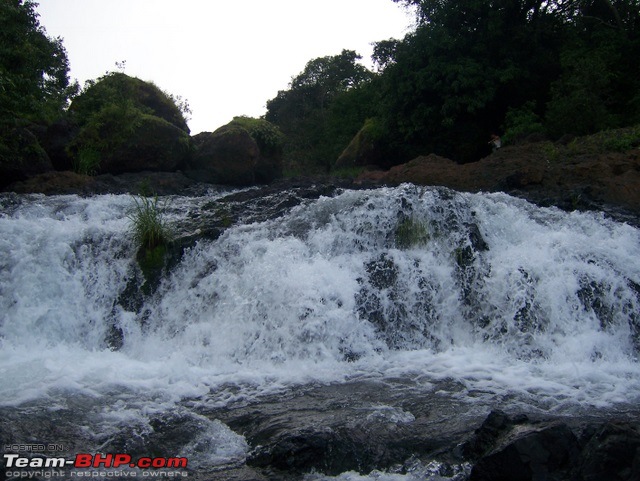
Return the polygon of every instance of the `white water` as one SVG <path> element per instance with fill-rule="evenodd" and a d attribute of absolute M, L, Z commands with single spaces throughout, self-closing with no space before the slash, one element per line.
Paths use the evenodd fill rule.
<path fill-rule="evenodd" d="M 0 225 L 0 404 L 15 407 L 30 402 L 62 405 L 71 393 L 91 397 L 99 404 L 100 429 L 108 431 L 110 424 L 143 419 L 185 400 L 215 406 L 308 382 L 336 382 L 355 377 L 413 376 L 428 389 L 437 381 L 447 379 L 462 383 L 464 399 L 469 393 L 558 411 L 588 406 L 603 408 L 640 401 L 640 365 L 633 339 L 640 324 L 640 232 L 635 228 L 605 219 L 602 215 L 542 209 L 505 195 L 462 194 L 406 186 L 390 189 L 352 191 L 308 203 L 273 221 L 231 228 L 217 241 L 202 241 L 188 252 L 140 313 L 129 312 L 116 302 L 136 268 L 126 212 L 133 202 L 129 196 L 3 198 Z M 394 233 L 404 217 L 424 223 L 429 239 L 413 247 L 399 248 Z M 241 455 L 246 449 L 243 439 L 215 422 L 206 428 L 224 438 L 229 451 L 213 446 L 210 456 L 224 461 Z M 172 198 L 170 220 L 175 222 L 212 199 Z M 460 262 L 474 224 L 488 246 L 469 260 Z M 104 339 L 114 323 L 125 333 L 121 350 L 109 350 Z"/>

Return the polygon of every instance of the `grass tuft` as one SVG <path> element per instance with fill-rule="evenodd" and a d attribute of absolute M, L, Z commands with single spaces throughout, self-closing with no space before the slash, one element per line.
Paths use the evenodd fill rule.
<path fill-rule="evenodd" d="M 170 233 L 162 212 L 163 208 L 159 204 L 157 195 L 152 197 L 146 196 L 134 197 L 134 205 L 128 216 L 131 221 L 134 238 L 140 248 L 149 251 L 156 249 L 157 247 L 164 246 L 170 241 Z"/>

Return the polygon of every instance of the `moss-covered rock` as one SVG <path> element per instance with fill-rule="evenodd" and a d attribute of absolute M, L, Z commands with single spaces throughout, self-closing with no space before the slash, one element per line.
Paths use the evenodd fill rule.
<path fill-rule="evenodd" d="M 94 82 L 73 100 L 69 110 L 74 114 L 81 125 L 89 123 L 94 115 L 110 105 L 122 105 L 127 104 L 132 108 L 138 110 L 142 113 L 161 118 L 189 134 L 189 129 L 183 114 L 175 102 L 174 98 L 150 82 L 146 82 L 122 73 L 110 73 Z"/>
<path fill-rule="evenodd" d="M 381 165 L 384 157 L 384 151 L 381 144 L 383 133 L 379 121 L 375 119 L 367 119 L 364 125 L 341 154 L 335 164 L 335 168 L 340 169 L 376 165 Z"/>
<path fill-rule="evenodd" d="M 189 131 L 184 118 L 174 99 L 154 85 L 125 75 L 116 73 L 107 75 L 91 85 L 75 99 L 70 108 L 71 115 L 78 126 L 78 133 L 68 146 L 67 150 L 73 161 L 74 170 L 79 173 L 93 175 L 101 173 L 118 174 L 128 172 L 153 171 L 174 171 L 182 167 L 190 151 Z"/>
<path fill-rule="evenodd" d="M 214 133 L 204 132 L 193 137 L 194 152 L 189 162 L 185 173 L 192 179 L 202 182 L 242 186 L 255 184 L 256 180 L 256 168 L 260 155 L 260 150 L 257 144 L 245 128 L 237 125 L 229 124 L 218 129 Z"/>
<path fill-rule="evenodd" d="M 240 117 L 235 117 L 229 125 L 243 127 L 254 140 L 258 146 L 260 153 L 255 169 L 255 183 L 265 184 L 282 177 L 283 171 L 283 163 L 284 135 L 278 127 L 263 119 L 259 119 L 242 116 Z"/>

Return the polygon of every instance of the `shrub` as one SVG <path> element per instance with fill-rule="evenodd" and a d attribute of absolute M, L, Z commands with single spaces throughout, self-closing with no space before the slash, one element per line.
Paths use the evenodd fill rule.
<path fill-rule="evenodd" d="M 509 109 L 505 117 L 504 134 L 502 139 L 505 144 L 511 144 L 516 143 L 531 134 L 544 132 L 544 128 L 541 119 L 534 111 L 534 102 L 527 102 L 521 108 L 515 109 Z"/>

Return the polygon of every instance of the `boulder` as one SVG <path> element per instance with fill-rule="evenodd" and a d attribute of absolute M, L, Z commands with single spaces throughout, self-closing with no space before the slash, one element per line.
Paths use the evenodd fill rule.
<path fill-rule="evenodd" d="M 14 182 L 25 180 L 36 175 L 53 170 L 53 166 L 49 157 L 41 146 L 36 137 L 31 131 L 25 128 L 15 128 L 3 135 L 0 134 L 0 189 Z"/>
<path fill-rule="evenodd" d="M 355 136 L 344 150 L 336 161 L 335 166 L 336 169 L 366 166 L 378 166 L 382 163 L 384 156 L 379 140 L 379 134 L 376 127 L 377 123 L 373 119 L 369 119 Z"/>
<path fill-rule="evenodd" d="M 471 472 L 470 481 L 512 481 L 555 480 L 559 481 L 567 479 L 571 469 L 574 465 L 579 453 L 579 446 L 577 438 L 566 424 L 558 423 L 537 428 L 532 426 L 527 426 L 521 430 L 513 430 L 507 438 L 498 443 L 496 448 L 477 462 Z"/>
<path fill-rule="evenodd" d="M 129 108 L 138 110 L 144 113 L 160 118 L 189 134 L 189 129 L 183 114 L 177 106 L 174 98 L 161 90 L 156 85 L 122 73 L 112 72 L 99 79 L 87 88 L 77 97 L 73 101 L 69 110 L 79 121 L 81 126 L 102 110 L 111 105 L 125 105 Z"/>
<path fill-rule="evenodd" d="M 256 143 L 259 149 L 260 154 L 257 160 L 255 168 L 255 182 L 259 184 L 267 184 L 282 177 L 283 171 L 284 134 L 274 125 L 263 119 L 259 119 L 243 116 L 233 118 L 227 127 L 239 127 L 245 129 Z"/>
<path fill-rule="evenodd" d="M 591 431 L 595 431 L 584 447 L 579 465 L 577 469 L 577 478 L 586 481 L 601 481 L 636 480 L 640 479 L 640 432 L 636 426 L 623 422 L 609 422 Z"/>
<path fill-rule="evenodd" d="M 256 181 L 256 170 L 260 156 L 260 151 L 256 142 L 244 128 L 238 126 L 226 125 L 212 133 L 204 132 L 193 137 L 194 152 L 187 166 L 186 175 L 195 180 L 202 182 L 240 186 L 253 185 Z"/>
<path fill-rule="evenodd" d="M 135 129 L 114 148 L 106 152 L 102 152 L 99 168 L 99 173 L 119 174 L 129 172 L 156 171 L 172 172 L 182 168 L 190 152 L 190 139 L 187 133 L 162 118 L 144 114 Z"/>
<path fill-rule="evenodd" d="M 595 421 L 577 424 L 575 419 L 567 419 L 567 423 L 559 420 L 546 420 L 531 421 L 525 414 L 512 417 L 500 411 L 493 411 L 462 447 L 463 456 L 474 462 L 469 481 L 530 481 L 539 480 L 558 481 L 570 479 L 589 481 L 630 481 L 640 479 L 640 426 L 635 421 Z"/>

